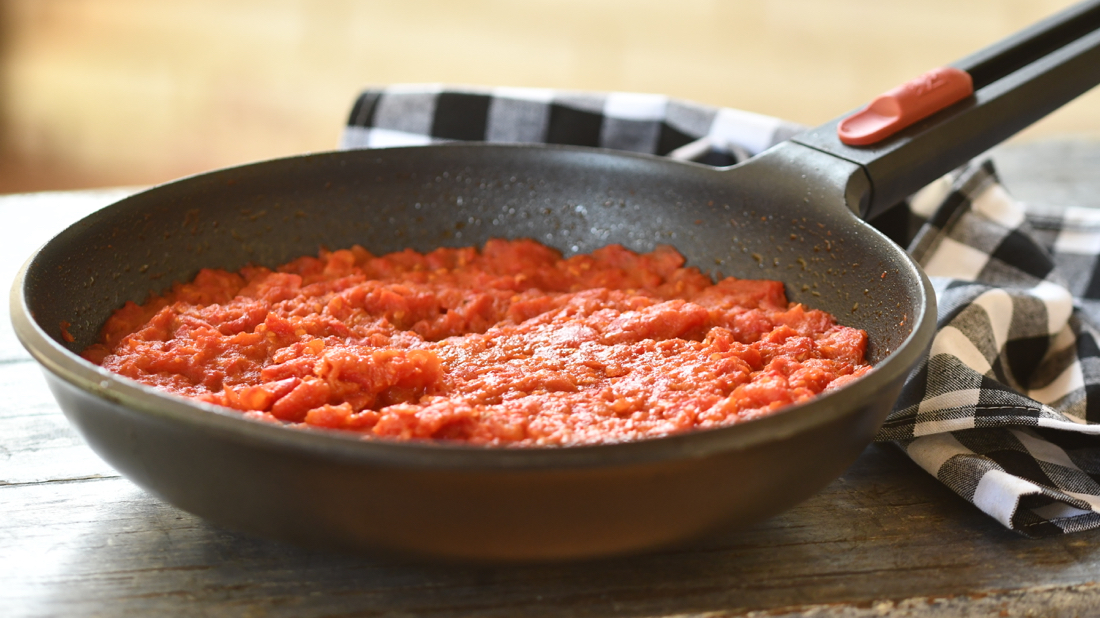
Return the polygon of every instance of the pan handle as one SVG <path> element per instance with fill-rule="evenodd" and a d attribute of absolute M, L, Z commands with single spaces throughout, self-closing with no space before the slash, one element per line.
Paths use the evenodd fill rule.
<path fill-rule="evenodd" d="M 861 166 L 869 182 L 863 195 L 849 196 L 850 204 L 864 219 L 870 219 L 932 181 L 1001 142 L 1100 83 L 1100 0 L 1092 0 L 1081 3 L 950 65 L 968 72 L 973 82 L 974 94 L 876 143 L 865 146 L 847 146 L 838 138 L 838 126 L 849 114 L 794 137 L 792 141 Z"/>

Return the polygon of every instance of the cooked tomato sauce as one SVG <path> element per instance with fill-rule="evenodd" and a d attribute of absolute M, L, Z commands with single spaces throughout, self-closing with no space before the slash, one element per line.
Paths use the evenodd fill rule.
<path fill-rule="evenodd" d="M 210 269 L 141 305 L 129 302 L 107 321 L 99 342 L 85 350 L 84 357 L 114 372 L 176 394 L 240 410 L 248 417 L 298 425 L 350 430 L 393 439 L 437 439 L 489 445 L 569 445 L 628 441 L 723 425 L 763 416 L 843 384 L 871 370 L 864 360 L 866 333 L 837 324 L 830 314 L 787 302 L 780 281 L 726 279 L 714 283 L 669 246 L 641 255 L 616 245 L 564 259 L 557 251 L 529 240 L 491 240 L 482 248 L 439 249 L 423 255 L 409 250 L 378 257 L 359 247 L 300 258 L 275 270 L 251 266 L 236 273 Z"/>

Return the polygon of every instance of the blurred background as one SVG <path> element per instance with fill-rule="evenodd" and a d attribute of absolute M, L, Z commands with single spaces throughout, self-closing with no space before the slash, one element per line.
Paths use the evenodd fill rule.
<path fill-rule="evenodd" d="M 932 67 L 948 63 L 1072 3 L 1059 0 L 312 0 L 0 0 L 0 193 L 154 183 L 220 166 L 334 147 L 356 94 L 363 86 L 400 82 L 429 82 L 651 92 L 774 115 L 810 125 L 821 123 Z M 1016 138 L 1029 141 L 1058 135 L 1100 139 L 1100 90 L 1094 90 Z"/>

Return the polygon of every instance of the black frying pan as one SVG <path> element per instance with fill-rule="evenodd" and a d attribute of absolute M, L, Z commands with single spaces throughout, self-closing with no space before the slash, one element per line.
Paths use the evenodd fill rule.
<path fill-rule="evenodd" d="M 318 154 L 260 163 L 191 177 L 134 195 L 83 219 L 54 238 L 26 263 L 10 297 L 18 337 L 46 370 L 47 381 L 66 414 L 96 451 L 131 480 L 174 505 L 227 526 L 292 542 L 351 550 L 394 550 L 434 556 L 496 560 L 581 558 L 633 551 L 672 543 L 722 526 L 750 523 L 790 507 L 837 477 L 869 442 L 934 335 L 934 296 L 927 280 L 906 253 L 855 216 L 871 216 L 1100 81 L 1100 3 L 1091 1 L 955 65 L 972 72 L 977 93 L 878 145 L 856 149 L 838 143 L 833 122 L 733 168 L 721 170 L 654 157 L 563 147 L 460 145 Z M 624 444 L 553 448 L 503 449 L 447 444 L 395 443 L 318 430 L 293 430 L 250 421 L 230 411 L 175 398 L 116 376 L 78 358 L 113 309 L 211 266 L 235 270 L 249 263 L 272 265 L 327 247 L 365 246 L 374 252 L 481 244 L 491 237 L 531 237 L 571 254 L 618 242 L 642 252 L 662 243 L 675 245 L 693 265 L 715 274 L 783 280 L 791 300 L 830 311 L 843 323 L 867 330 L 875 372 L 838 391 L 763 419 L 729 427 Z M 60 323 L 69 322 L 74 341 L 63 340 Z"/>

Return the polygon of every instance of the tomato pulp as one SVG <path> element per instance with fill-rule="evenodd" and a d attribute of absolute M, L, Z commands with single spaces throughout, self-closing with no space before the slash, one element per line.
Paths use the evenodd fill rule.
<path fill-rule="evenodd" d="M 452 440 L 485 445 L 541 446 L 622 442 L 729 424 L 769 414 L 840 386 L 872 370 L 864 360 L 867 338 L 863 331 L 841 325 L 827 313 L 787 302 L 781 282 L 727 278 L 714 283 L 669 246 L 641 255 L 615 245 L 570 258 L 531 240 L 491 240 L 482 248 L 442 248 L 423 255 L 410 250 L 376 257 L 360 246 L 301 258 L 277 268 L 248 267 L 236 273 L 210 269 L 141 305 L 129 302 L 112 316 L 84 357 L 124 376 L 184 397 L 233 408 L 252 418 L 295 425 L 349 430 L 383 438 Z"/>

